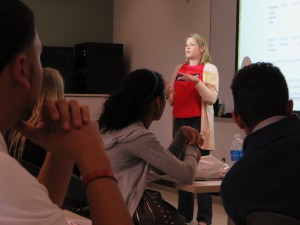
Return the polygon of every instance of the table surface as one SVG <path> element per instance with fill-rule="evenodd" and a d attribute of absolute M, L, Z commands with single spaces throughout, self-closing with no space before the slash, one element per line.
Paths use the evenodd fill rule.
<path fill-rule="evenodd" d="M 178 189 L 195 193 L 219 193 L 220 191 L 220 187 L 222 180 L 206 180 L 204 181 L 196 181 L 191 184 L 186 185 L 186 184 L 177 183 L 175 184 Z"/>
<path fill-rule="evenodd" d="M 160 187 L 164 188 L 164 186 L 168 186 L 169 185 L 160 184 L 164 182 L 156 182 L 159 181 L 165 181 L 170 184 L 175 188 L 181 190 L 188 191 L 194 193 L 219 193 L 220 191 L 220 187 L 222 180 L 223 179 L 211 179 L 207 180 L 195 181 L 191 184 L 182 184 L 166 175 L 160 175 L 153 173 L 151 173 L 151 177 L 153 180 L 146 185 L 149 187 L 160 188 Z M 170 185 L 169 188 L 173 188 Z"/>
<path fill-rule="evenodd" d="M 67 220 L 70 225 L 92 225 L 92 224 L 91 220 L 82 216 L 67 210 L 63 210 L 65 216 Z"/>

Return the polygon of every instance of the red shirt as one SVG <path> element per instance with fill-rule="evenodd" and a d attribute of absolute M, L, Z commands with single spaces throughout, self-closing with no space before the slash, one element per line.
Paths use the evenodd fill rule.
<path fill-rule="evenodd" d="M 182 118 L 201 117 L 201 103 L 202 99 L 196 87 L 195 86 L 193 81 L 185 81 L 181 80 L 182 75 L 178 73 L 175 79 L 174 86 L 174 91 L 175 93 L 173 105 L 173 118 Z M 187 64 L 183 64 L 178 72 L 187 73 L 191 75 L 196 76 L 202 83 L 203 79 L 203 73 L 204 63 L 196 66 L 190 66 Z"/>

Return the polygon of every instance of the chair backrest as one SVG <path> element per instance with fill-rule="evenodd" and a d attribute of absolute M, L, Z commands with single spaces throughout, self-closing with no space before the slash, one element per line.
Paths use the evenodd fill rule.
<path fill-rule="evenodd" d="M 245 219 L 245 225 L 300 225 L 300 220 L 280 214 L 271 212 L 266 212 L 263 211 L 259 212 L 252 212 L 247 215 Z"/>
<path fill-rule="evenodd" d="M 22 166 L 30 173 L 34 176 L 37 177 L 39 173 L 40 169 L 41 168 L 36 165 L 28 161 L 24 160 L 22 160 L 21 163 Z"/>
<path fill-rule="evenodd" d="M 63 208 L 89 218 L 90 218 L 90 212 L 87 197 L 80 178 L 74 174 L 72 174 L 70 181 L 62 207 Z M 24 161 L 23 159 L 21 163 L 24 168 L 34 176 L 37 177 L 39 173 L 40 169 L 41 168 L 32 163 L 25 160 Z"/>
<path fill-rule="evenodd" d="M 66 209 L 76 213 L 84 216 L 90 218 L 89 213 L 89 209 L 88 200 L 84 189 L 82 184 L 82 180 L 77 176 L 73 174 L 72 174 L 69 186 L 62 206 L 63 209 Z"/>

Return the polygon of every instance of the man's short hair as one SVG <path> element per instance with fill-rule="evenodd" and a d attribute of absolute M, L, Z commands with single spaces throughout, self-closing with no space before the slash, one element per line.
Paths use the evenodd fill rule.
<path fill-rule="evenodd" d="M 21 52 L 28 46 L 32 43 L 35 37 L 35 33 L 34 16 L 32 10 L 20 1 L 18 0 L 1 0 L 0 3 L 0 73 L 1 73 L 6 64 L 11 61 L 14 55 Z"/>
<path fill-rule="evenodd" d="M 281 72 L 279 68 L 270 63 L 259 62 L 252 64 L 241 69 L 237 72 L 232 82 L 231 86 L 234 102 L 234 109 L 240 116 L 247 127 L 252 128 L 261 121 L 273 116 L 282 115 L 286 115 L 289 98 L 289 93 L 287 84 L 284 76 Z"/>

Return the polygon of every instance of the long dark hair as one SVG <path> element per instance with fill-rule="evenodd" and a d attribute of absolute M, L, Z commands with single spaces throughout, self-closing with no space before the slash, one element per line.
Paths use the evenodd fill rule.
<path fill-rule="evenodd" d="M 119 89 L 110 95 L 104 105 L 99 121 L 99 127 L 102 132 L 105 132 L 111 130 L 117 130 L 125 127 L 141 119 L 148 111 L 150 102 L 158 96 L 161 98 L 164 98 L 165 92 L 164 81 L 161 74 L 150 70 L 144 69 L 138 69 L 128 74 L 124 79 L 121 84 Z"/>

